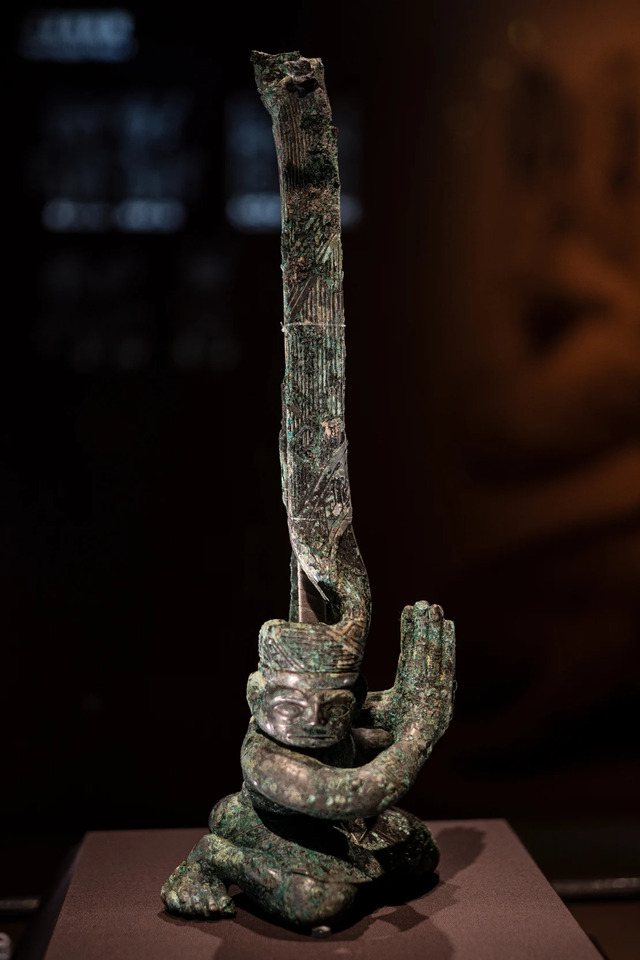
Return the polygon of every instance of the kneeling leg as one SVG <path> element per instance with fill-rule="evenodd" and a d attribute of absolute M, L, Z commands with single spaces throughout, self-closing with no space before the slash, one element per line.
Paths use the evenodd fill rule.
<path fill-rule="evenodd" d="M 358 884 L 343 881 L 327 882 L 299 872 L 293 872 L 277 858 L 265 852 L 238 847 L 213 833 L 202 839 L 199 846 L 218 877 L 222 877 L 227 884 L 235 883 L 267 911 L 294 925 L 311 927 L 327 923 L 345 912 L 352 904 L 356 895 Z"/>

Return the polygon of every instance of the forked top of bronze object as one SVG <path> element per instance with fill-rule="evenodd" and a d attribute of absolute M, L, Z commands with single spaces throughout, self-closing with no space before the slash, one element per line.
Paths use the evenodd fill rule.
<path fill-rule="evenodd" d="M 326 91 L 322 61 L 293 52 L 275 56 L 259 53 L 252 54 L 259 92 L 271 116 L 279 168 L 282 215 L 282 258 L 284 309 L 285 372 L 282 387 L 282 427 L 280 445 L 283 495 L 292 547 L 292 593 L 290 615 L 296 626 L 274 621 L 263 627 L 260 638 L 260 659 L 264 667 L 316 673 L 359 673 L 369 623 L 370 595 L 367 574 L 353 534 L 351 496 L 347 468 L 347 443 L 345 427 L 345 350 L 342 251 L 340 232 L 340 188 L 337 158 L 337 136 Z"/>

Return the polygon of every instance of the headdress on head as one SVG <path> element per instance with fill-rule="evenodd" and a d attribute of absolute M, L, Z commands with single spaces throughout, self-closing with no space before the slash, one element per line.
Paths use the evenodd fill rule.
<path fill-rule="evenodd" d="M 259 634 L 259 668 L 268 670 L 300 673 L 355 674 L 359 672 L 364 651 L 365 623 L 357 619 L 344 619 L 333 625 L 321 623 L 294 623 L 281 620 L 270 620 L 263 624 Z"/>

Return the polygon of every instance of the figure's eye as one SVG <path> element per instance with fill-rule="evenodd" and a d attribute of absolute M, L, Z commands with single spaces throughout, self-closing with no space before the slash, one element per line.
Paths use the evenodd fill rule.
<path fill-rule="evenodd" d="M 303 711 L 303 706 L 298 702 L 291 700 L 285 700 L 275 704 L 273 709 L 280 717 L 288 719 L 295 719 L 301 715 Z"/>
<path fill-rule="evenodd" d="M 349 705 L 342 703 L 329 704 L 325 709 L 325 713 L 329 720 L 336 720 L 344 718 L 349 712 Z"/>

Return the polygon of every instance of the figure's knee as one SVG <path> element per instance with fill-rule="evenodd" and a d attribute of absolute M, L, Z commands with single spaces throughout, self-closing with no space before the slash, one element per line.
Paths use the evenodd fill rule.
<path fill-rule="evenodd" d="M 427 876 L 436 870 L 440 859 L 440 852 L 438 847 L 430 832 L 427 829 L 426 834 L 422 834 L 417 840 L 415 848 L 415 852 L 408 871 L 410 876 L 417 877 Z"/>
<path fill-rule="evenodd" d="M 346 912 L 353 904 L 357 891 L 357 885 L 348 883 L 325 883 L 306 876 L 298 875 L 290 877 L 285 887 L 283 900 L 278 909 L 283 917 L 291 923 L 299 926 L 312 927 L 328 923 Z"/>
<path fill-rule="evenodd" d="M 408 814 L 412 827 L 411 836 L 407 844 L 409 872 L 414 876 L 420 876 L 434 872 L 439 864 L 440 852 L 436 842 L 427 826 L 412 815 Z"/>
<path fill-rule="evenodd" d="M 374 829 L 383 836 L 388 836 L 395 841 L 379 851 L 377 856 L 386 874 L 395 876 L 399 879 L 414 879 L 433 873 L 437 868 L 440 856 L 439 849 L 429 829 L 423 822 L 413 815 L 397 808 L 391 808 L 380 815 Z"/>
<path fill-rule="evenodd" d="M 234 793 L 226 796 L 217 802 L 212 809 L 209 816 L 208 825 L 210 832 L 220 832 L 224 833 L 224 829 L 220 829 L 224 827 L 225 820 L 230 820 L 233 822 L 243 811 L 241 797 L 241 793 Z"/>

